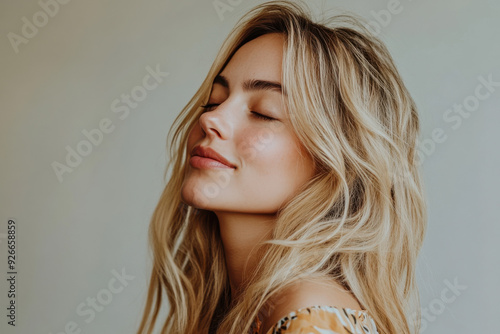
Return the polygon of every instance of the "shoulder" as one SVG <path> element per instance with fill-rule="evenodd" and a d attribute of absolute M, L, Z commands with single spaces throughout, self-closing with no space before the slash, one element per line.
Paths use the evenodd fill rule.
<path fill-rule="evenodd" d="M 262 325 L 263 333 L 266 333 L 273 326 L 286 316 L 295 311 L 301 310 L 301 316 L 304 318 L 309 307 L 316 305 L 334 306 L 340 309 L 345 308 L 356 310 L 362 309 L 358 301 L 350 292 L 346 290 L 338 283 L 333 280 L 325 279 L 312 279 L 305 281 L 303 280 L 286 288 L 270 301 L 266 312 L 262 317 Z"/>
<path fill-rule="evenodd" d="M 256 331 L 253 333 L 272 334 L 351 334 L 355 333 L 374 334 L 378 334 L 375 322 L 366 310 L 352 310 L 354 309 L 322 305 L 313 305 L 313 306 L 301 308 L 295 311 L 290 312 L 271 327 L 263 332 Z"/>

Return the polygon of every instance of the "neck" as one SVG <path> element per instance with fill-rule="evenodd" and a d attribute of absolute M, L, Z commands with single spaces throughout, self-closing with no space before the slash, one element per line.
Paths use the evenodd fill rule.
<path fill-rule="evenodd" d="M 256 246 L 262 241 L 270 237 L 270 234 L 275 221 L 275 215 L 269 214 L 255 214 L 228 212 L 216 212 L 219 223 L 221 237 L 223 245 L 230 283 L 232 300 L 238 299 L 242 291 L 247 278 L 252 274 L 259 260 Z"/>

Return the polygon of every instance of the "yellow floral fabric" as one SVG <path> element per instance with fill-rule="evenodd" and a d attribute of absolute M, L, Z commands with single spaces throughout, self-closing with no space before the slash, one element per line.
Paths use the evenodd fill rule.
<path fill-rule="evenodd" d="M 254 334 L 378 334 L 373 318 L 368 313 L 366 310 L 354 310 L 347 308 L 342 308 L 331 306 L 316 305 L 316 306 L 305 307 L 289 313 L 281 319 L 265 333 L 260 332 L 266 329 L 262 328 L 262 321 L 257 316 L 253 324 L 251 333 Z"/>

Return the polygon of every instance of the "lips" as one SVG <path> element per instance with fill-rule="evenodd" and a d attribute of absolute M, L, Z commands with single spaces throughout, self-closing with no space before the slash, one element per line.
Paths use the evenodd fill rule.
<path fill-rule="evenodd" d="M 193 157 L 197 156 L 199 157 L 211 159 L 216 161 L 230 168 L 236 168 L 236 166 L 230 162 L 220 154 L 214 150 L 208 147 L 204 147 L 199 145 L 196 146 L 195 146 L 191 153 L 192 158 Z"/>

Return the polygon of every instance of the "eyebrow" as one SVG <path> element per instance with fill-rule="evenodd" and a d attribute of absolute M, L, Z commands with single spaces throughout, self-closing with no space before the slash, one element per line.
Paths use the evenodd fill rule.
<path fill-rule="evenodd" d="M 270 81 L 254 79 L 250 79 L 243 83 L 243 90 L 248 91 L 265 90 L 276 91 L 284 95 L 287 95 L 282 86 L 279 82 Z M 229 88 L 229 82 L 227 78 L 220 74 L 215 77 L 213 84 L 217 83 L 221 85 L 226 88 Z"/>

